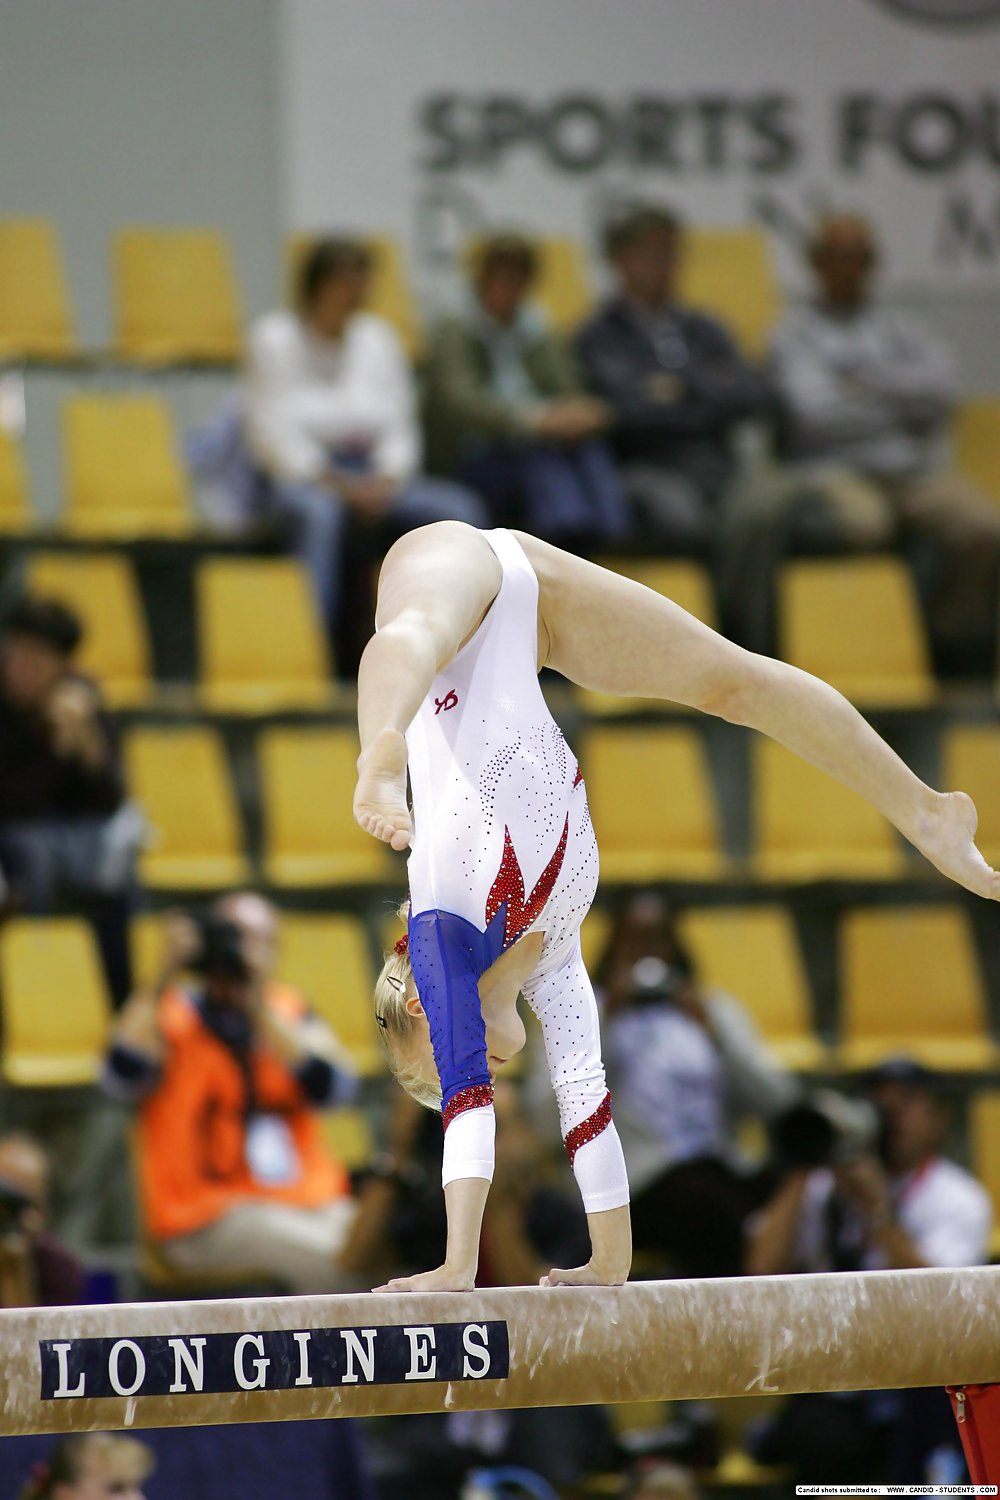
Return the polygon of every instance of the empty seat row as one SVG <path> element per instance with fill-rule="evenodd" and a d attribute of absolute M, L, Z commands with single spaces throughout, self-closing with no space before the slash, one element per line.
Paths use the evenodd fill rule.
<path fill-rule="evenodd" d="M 196 529 L 197 522 L 171 409 L 165 401 L 153 395 L 73 395 L 62 406 L 62 444 L 65 504 L 59 520 L 60 530 L 73 536 L 129 538 L 185 536 Z M 18 444 L 0 429 L 0 533 L 19 534 L 33 530 L 37 524 L 30 503 L 25 463 Z"/>
<path fill-rule="evenodd" d="M 774 1052 L 788 1067 L 864 1069 L 891 1055 L 906 1053 L 942 1070 L 969 1071 L 995 1069 L 1000 1061 L 1000 1052 L 991 1034 L 986 993 L 971 925 L 964 911 L 949 905 L 910 905 L 855 908 L 842 915 L 838 935 L 839 982 L 838 1039 L 831 1049 L 817 1036 L 807 974 L 792 918 L 785 906 L 768 904 L 692 908 L 683 913 L 679 925 L 703 981 L 742 1000 Z M 598 907 L 586 919 L 583 931 L 585 959 L 592 968 L 608 934 L 608 916 Z"/>
<path fill-rule="evenodd" d="M 244 314 L 232 253 L 227 237 L 216 228 L 134 226 L 115 233 L 111 249 L 113 324 L 110 353 L 145 365 L 176 361 L 233 361 L 242 354 Z M 56 228 L 49 220 L 0 220 L 0 358 L 70 359 L 80 354 L 71 299 Z M 684 300 L 723 319 L 751 353 L 761 354 L 782 307 L 769 238 L 753 227 L 691 229 L 688 233 L 681 275 Z M 578 326 L 592 308 L 597 294 L 583 245 L 572 238 L 539 237 L 539 272 L 534 294 L 556 327 L 567 331 Z M 375 255 L 369 306 L 395 326 L 408 350 L 416 354 L 421 343 L 420 320 L 401 243 L 390 235 L 365 236 Z M 293 273 L 316 236 L 295 234 L 286 245 L 286 266 Z M 477 246 L 470 240 L 462 257 L 467 260 Z"/>
<path fill-rule="evenodd" d="M 900 561 L 886 558 L 787 563 L 778 579 L 782 653 L 785 659 L 826 679 L 862 707 L 918 708 L 933 704 L 937 696 L 925 633 L 909 574 Z M 331 705 L 329 648 L 308 583 L 294 562 L 286 559 L 212 558 L 195 565 L 195 589 L 200 657 L 200 698 L 206 710 L 228 712 L 263 712 L 279 708 L 323 709 Z M 28 560 L 26 577 L 32 588 L 63 597 L 79 611 L 87 627 L 83 665 L 101 680 L 114 706 L 141 706 L 152 697 L 151 652 L 145 618 L 131 563 L 123 554 L 35 552 Z M 716 624 L 710 581 L 699 563 L 677 562 L 611 563 L 671 599 L 711 626 Z M 608 719 L 651 706 L 642 701 L 583 691 L 580 700 L 589 714 Z"/>
<path fill-rule="evenodd" d="M 886 820 L 861 798 L 770 740 L 752 742 L 754 852 L 744 866 L 725 853 L 711 779 L 700 735 L 691 728 L 598 726 L 588 730 L 581 744 L 589 801 L 601 851 L 602 876 L 610 882 L 705 881 L 740 875 L 781 884 L 833 879 L 897 881 L 912 872 L 907 849 Z M 357 745 L 351 728 L 274 728 L 262 729 L 256 741 L 263 842 L 262 873 L 267 882 L 283 888 L 394 882 L 401 877 L 399 861 L 356 827 L 351 812 Z M 134 727 L 125 738 L 125 756 L 131 789 L 150 820 L 150 844 L 141 862 L 144 882 L 158 889 L 208 889 L 249 877 L 246 844 L 222 738 L 212 727 Z M 948 730 L 944 740 L 945 782 L 968 789 L 979 803 L 981 847 L 989 860 L 1000 862 L 1000 726 L 962 726 Z"/>
<path fill-rule="evenodd" d="M 284 709 L 329 709 L 336 700 L 329 643 L 320 623 L 308 579 L 293 559 L 214 558 L 200 560 L 193 575 L 199 650 L 199 702 L 207 711 L 251 713 Z M 86 627 L 79 666 L 98 680 L 110 705 L 118 709 L 148 706 L 154 695 L 151 642 L 135 573 L 129 559 L 121 554 L 77 554 L 66 552 L 34 552 L 27 560 L 24 582 L 34 591 L 61 599 L 78 612 Z"/>
<path fill-rule="evenodd" d="M 808 981 L 793 923 L 785 907 L 770 905 L 692 908 L 683 915 L 681 927 L 705 983 L 733 994 L 746 1005 L 770 1047 L 787 1066 L 806 1070 L 835 1067 L 863 1069 L 890 1055 L 906 1053 L 942 1070 L 960 1072 L 996 1069 L 1000 1054 L 991 1033 L 985 992 L 972 932 L 965 911 L 949 905 L 856 908 L 843 915 L 839 927 L 840 995 L 837 1041 L 831 1048 L 817 1035 Z M 106 990 L 91 930 L 76 917 L 10 921 L 0 933 L 0 988 L 3 1010 L 2 1077 L 19 1087 L 64 1087 L 92 1083 L 98 1076 L 110 1022 Z M 330 1023 L 363 1077 L 377 1074 L 385 1065 L 371 1010 L 375 958 L 366 925 L 350 914 L 283 913 L 278 978 L 303 990 L 316 1012 Z M 148 913 L 132 922 L 133 959 L 138 982 L 148 982 L 159 969 L 163 917 Z M 608 934 L 608 916 L 598 909 L 585 920 L 584 954 L 592 967 Z"/>

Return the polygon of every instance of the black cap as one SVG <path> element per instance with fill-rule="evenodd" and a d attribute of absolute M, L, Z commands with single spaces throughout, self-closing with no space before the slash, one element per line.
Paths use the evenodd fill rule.
<path fill-rule="evenodd" d="M 886 1083 L 898 1083 L 935 1092 L 940 1091 L 944 1086 L 945 1080 L 941 1074 L 930 1069 L 921 1063 L 909 1057 L 897 1056 L 886 1060 L 866 1074 L 865 1082 L 871 1089 Z"/>

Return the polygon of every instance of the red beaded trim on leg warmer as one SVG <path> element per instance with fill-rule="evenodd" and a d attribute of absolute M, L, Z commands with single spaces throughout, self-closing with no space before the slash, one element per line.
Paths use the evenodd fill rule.
<path fill-rule="evenodd" d="M 494 1092 L 492 1084 L 469 1087 L 461 1090 L 451 1098 L 443 1110 L 443 1121 L 445 1131 L 457 1116 L 469 1110 L 491 1106 L 494 1102 Z"/>
<path fill-rule="evenodd" d="M 581 1147 L 601 1134 L 611 1124 L 611 1094 L 607 1092 L 601 1104 L 591 1115 L 572 1129 L 565 1138 L 564 1144 L 571 1166 L 576 1154 Z"/>

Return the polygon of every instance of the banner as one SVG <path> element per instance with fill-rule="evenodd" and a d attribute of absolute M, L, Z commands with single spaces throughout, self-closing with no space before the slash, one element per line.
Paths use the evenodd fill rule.
<path fill-rule="evenodd" d="M 670 202 L 693 221 L 711 224 L 761 223 L 773 231 L 784 280 L 801 285 L 801 232 L 824 206 L 846 206 L 870 214 L 884 240 L 886 283 L 898 289 L 989 288 L 1000 271 L 1000 0 L 335 0 L 287 0 L 284 23 L 286 216 L 289 227 L 305 230 L 341 226 L 398 234 L 425 292 L 453 275 L 455 249 L 470 233 L 499 224 L 583 238 L 592 248 L 609 206 L 627 196 Z"/>

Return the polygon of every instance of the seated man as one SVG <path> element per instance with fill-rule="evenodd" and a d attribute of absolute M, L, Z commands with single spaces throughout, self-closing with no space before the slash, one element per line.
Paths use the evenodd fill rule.
<path fill-rule="evenodd" d="M 770 579 L 762 547 L 780 556 L 784 528 L 795 506 L 811 505 L 831 544 L 857 550 L 892 546 L 911 537 L 927 544 L 927 606 L 942 665 L 950 670 L 990 669 L 995 621 L 997 561 L 1000 556 L 1000 510 L 945 464 L 945 448 L 950 418 L 960 390 L 952 354 L 912 319 L 878 307 L 871 294 L 880 252 L 870 224 L 859 215 L 835 212 L 822 217 L 809 240 L 808 253 L 816 290 L 815 300 L 792 310 L 773 340 L 772 359 L 778 406 L 781 457 L 788 466 L 748 495 L 746 518 L 732 540 L 734 571 L 728 590 L 750 616 L 763 613 L 752 601 Z M 752 625 L 740 633 L 755 650 L 763 644 Z"/>
<path fill-rule="evenodd" d="M 577 346 L 589 388 L 610 406 L 613 416 L 612 439 L 623 470 L 626 491 L 646 537 L 673 550 L 706 550 L 716 537 L 719 506 L 732 480 L 736 463 L 731 440 L 734 427 L 742 420 L 761 414 L 767 401 L 765 382 L 742 358 L 728 332 L 714 320 L 677 304 L 677 282 L 684 237 L 679 219 L 669 210 L 640 204 L 627 207 L 608 223 L 603 244 L 618 283 L 615 293 L 582 329 Z"/>
<path fill-rule="evenodd" d="M 974 1265 L 987 1262 L 992 1213 L 987 1191 L 966 1171 L 942 1154 L 952 1120 L 942 1078 L 915 1062 L 901 1058 L 888 1061 L 871 1075 L 868 1092 L 880 1122 L 880 1139 L 868 1150 L 858 1150 L 858 1141 L 833 1142 L 825 1164 L 809 1167 L 791 1162 L 769 1202 L 749 1226 L 745 1268 L 750 1275 L 782 1275 L 795 1272 Z M 941 1390 L 919 1389 L 905 1392 L 793 1397 L 755 1456 L 766 1462 L 793 1463 L 798 1482 L 849 1483 L 873 1481 L 882 1470 L 888 1483 L 915 1484 L 934 1477 L 960 1478 L 961 1454 L 947 1398 Z"/>
<path fill-rule="evenodd" d="M 14 905 L 32 915 L 49 913 L 61 895 L 84 901 L 95 926 L 114 1003 L 122 1003 L 130 987 L 127 920 L 132 900 L 134 861 L 142 831 L 139 815 L 127 804 L 113 724 L 103 710 L 98 685 L 74 670 L 73 661 L 84 631 L 77 615 L 57 601 L 25 595 L 5 614 L 0 637 L 0 864 Z"/>
<path fill-rule="evenodd" d="M 624 534 L 627 519 L 624 501 L 608 448 L 601 440 L 610 419 L 606 405 L 584 394 L 582 380 L 569 351 L 529 300 L 538 265 L 534 245 L 518 234 L 497 234 L 484 241 L 475 256 L 472 294 L 464 314 L 442 321 L 432 337 L 427 360 L 424 414 L 431 462 L 443 472 L 454 473 L 487 497 L 495 526 L 518 525 L 547 540 L 572 548 L 614 541 Z"/>
<path fill-rule="evenodd" d="M 105 1068 L 105 1086 L 112 1095 L 138 1106 L 138 1155 L 144 1223 L 169 1263 L 188 1273 L 261 1273 L 285 1283 L 292 1292 L 326 1292 L 343 1285 L 341 1263 L 356 1214 L 347 1174 L 325 1146 L 316 1115 L 350 1097 L 354 1076 L 333 1035 L 294 990 L 273 980 L 279 933 L 276 911 L 262 897 L 242 892 L 220 899 L 202 923 L 177 915 L 169 921 L 162 971 L 155 984 L 130 998 L 115 1029 Z M 180 982 L 185 969 L 201 976 L 194 985 Z"/>
<path fill-rule="evenodd" d="M 478 497 L 454 484 L 423 477 L 413 378 L 398 337 L 388 322 L 363 309 L 370 283 L 371 253 L 361 242 L 342 238 L 320 241 L 306 258 L 299 277 L 297 310 L 269 313 L 251 331 L 246 400 L 249 443 L 262 477 L 264 511 L 288 532 L 291 549 L 308 569 L 326 622 L 334 632 L 340 616 L 342 547 L 346 522 L 351 514 L 365 521 L 386 520 L 402 530 L 436 520 L 453 519 L 485 525 L 485 511 Z"/>

